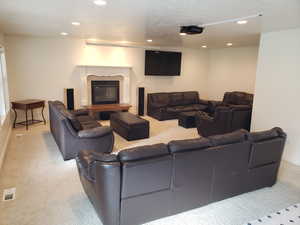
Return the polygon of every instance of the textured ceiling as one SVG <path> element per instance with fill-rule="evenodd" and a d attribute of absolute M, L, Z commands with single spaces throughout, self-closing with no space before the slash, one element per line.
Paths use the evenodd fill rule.
<path fill-rule="evenodd" d="M 176 0 L 107 0 L 106 7 L 99 7 L 93 4 L 93 0 L 0 0 L 0 30 L 7 34 L 15 34 L 52 37 L 59 36 L 59 32 L 68 32 L 71 37 L 87 38 L 97 38 L 109 42 L 128 41 L 146 45 L 146 39 L 153 39 L 152 45 L 198 47 L 205 44 L 209 47 L 224 47 L 227 42 L 231 42 L 236 46 L 242 46 L 258 44 L 261 32 L 300 27 L 300 0 L 184 0 L 180 1 Z M 221 24 L 207 27 L 203 34 L 194 36 L 178 36 L 179 25 L 201 24 L 253 15 L 262 12 L 263 17 L 251 19 L 247 25 L 238 25 L 234 23 Z M 77 27 L 70 25 L 74 21 L 79 21 L 82 25 Z"/>

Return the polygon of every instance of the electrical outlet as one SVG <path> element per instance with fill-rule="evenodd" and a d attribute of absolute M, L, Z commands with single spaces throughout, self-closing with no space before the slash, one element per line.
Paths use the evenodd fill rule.
<path fill-rule="evenodd" d="M 10 201 L 15 200 L 16 194 L 16 189 L 15 187 L 13 188 L 5 189 L 3 192 L 3 201 Z"/>

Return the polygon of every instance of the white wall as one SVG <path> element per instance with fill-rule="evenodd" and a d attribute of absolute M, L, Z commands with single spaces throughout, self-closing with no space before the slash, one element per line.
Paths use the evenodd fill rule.
<path fill-rule="evenodd" d="M 132 70 L 131 79 L 132 83 L 131 90 L 131 104 L 136 105 L 137 86 L 146 86 L 146 92 L 195 90 L 205 94 L 206 82 L 208 71 L 208 59 L 206 50 L 176 49 L 183 51 L 182 69 L 181 76 L 175 77 L 162 77 L 144 76 L 144 49 L 101 46 L 86 46 L 84 40 L 79 39 L 47 38 L 12 36 L 6 36 L 7 50 L 7 58 L 11 84 L 10 95 L 13 100 L 29 98 L 39 98 L 47 100 L 56 99 L 63 100 L 63 88 L 75 87 L 77 107 L 80 103 L 78 93 L 80 83 L 79 76 L 79 71 L 76 65 L 84 64 L 97 65 L 124 66 L 132 66 Z"/>
<path fill-rule="evenodd" d="M 79 70 L 76 66 L 82 64 L 120 66 L 132 66 L 131 81 L 131 104 L 136 106 L 137 87 L 142 86 L 146 87 L 146 93 L 165 91 L 179 91 L 192 90 L 199 91 L 201 98 L 218 99 L 222 99 L 224 92 L 235 90 L 245 91 L 253 93 L 256 69 L 257 53 L 257 47 L 230 48 L 222 49 L 162 49 L 165 50 L 179 50 L 183 52 L 182 69 L 181 76 L 169 77 L 144 76 L 144 49 L 119 47 L 98 46 L 86 45 L 84 40 L 80 39 L 60 38 L 48 38 L 17 36 L 6 36 L 7 50 L 7 56 L 10 86 L 10 92 L 11 100 L 16 100 L 28 98 L 39 98 L 47 100 L 63 100 L 64 88 L 75 88 L 75 100 L 77 108 L 80 104 L 79 93 L 80 85 L 79 74 Z"/>
<path fill-rule="evenodd" d="M 1 32 L 0 35 L 0 46 L 4 46 L 4 36 Z"/>
<path fill-rule="evenodd" d="M 299 117 L 300 108 L 300 29 L 295 29 L 276 32 L 262 34 L 259 52 L 255 94 L 252 127 L 253 130 L 262 130 L 277 126 L 282 127 L 287 133 L 288 137 L 284 155 L 284 159 L 296 164 L 300 165 L 300 115 Z"/>
<path fill-rule="evenodd" d="M 2 125 L 0 121 L 0 170 L 2 165 L 4 157 L 5 157 L 5 153 L 9 139 L 11 131 L 11 124 L 10 115 L 9 113 L 2 123 Z M 0 33 L 0 46 L 5 47 L 4 38 L 3 34 Z"/>
<path fill-rule="evenodd" d="M 207 84 L 208 92 L 208 98 L 214 100 L 222 100 L 225 91 L 243 91 L 251 93 L 255 93 L 254 92 L 257 58 L 258 52 L 258 46 L 252 46 L 250 47 L 233 47 L 228 48 L 216 49 L 209 50 L 209 71 Z"/>

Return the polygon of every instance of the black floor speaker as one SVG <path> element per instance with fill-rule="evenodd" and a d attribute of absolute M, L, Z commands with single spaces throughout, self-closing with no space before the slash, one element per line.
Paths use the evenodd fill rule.
<path fill-rule="evenodd" d="M 138 115 L 140 116 L 144 116 L 144 104 L 145 88 L 143 87 L 139 87 L 138 90 Z"/>
<path fill-rule="evenodd" d="M 66 89 L 65 90 L 65 102 L 68 110 L 74 110 L 74 89 L 72 88 L 68 88 Z"/>

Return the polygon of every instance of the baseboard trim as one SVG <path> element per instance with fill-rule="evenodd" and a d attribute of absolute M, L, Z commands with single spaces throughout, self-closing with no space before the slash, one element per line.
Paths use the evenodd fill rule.
<path fill-rule="evenodd" d="M 12 131 L 12 127 L 10 126 L 8 133 L 6 137 L 6 139 L 3 146 L 3 151 L 1 152 L 0 159 L 0 171 L 1 171 L 4 160 L 8 146 L 10 139 Z"/>

